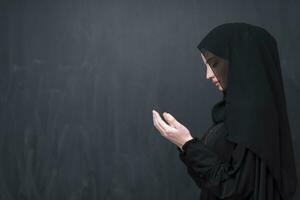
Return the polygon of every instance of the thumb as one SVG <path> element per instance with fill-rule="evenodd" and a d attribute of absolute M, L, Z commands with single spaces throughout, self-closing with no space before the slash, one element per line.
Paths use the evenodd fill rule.
<path fill-rule="evenodd" d="M 164 112 L 164 117 L 169 124 L 173 127 L 178 128 L 181 124 L 170 114 L 166 112 Z"/>

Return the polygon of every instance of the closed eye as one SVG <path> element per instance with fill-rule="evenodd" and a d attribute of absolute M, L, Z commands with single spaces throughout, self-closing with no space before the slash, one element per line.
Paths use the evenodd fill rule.
<path fill-rule="evenodd" d="M 215 68 L 218 64 L 220 62 L 216 62 L 209 64 L 212 68 Z"/>

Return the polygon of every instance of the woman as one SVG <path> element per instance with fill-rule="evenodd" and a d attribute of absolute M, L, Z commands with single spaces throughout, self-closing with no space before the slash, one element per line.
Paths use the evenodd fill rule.
<path fill-rule="evenodd" d="M 207 78 L 213 82 L 223 94 L 223 99 L 212 108 L 212 117 L 213 123 L 201 139 L 191 135 L 188 129 L 168 113 L 163 113 L 166 124 L 157 112 L 153 110 L 153 119 L 154 125 L 165 138 L 177 145 L 180 158 L 187 167 L 188 173 L 201 190 L 200 200 L 224 199 L 279 200 L 288 200 L 293 199 L 297 184 L 295 163 L 287 112 L 279 58 L 276 40 L 263 28 L 244 23 L 227 23 L 218 26 L 208 33 L 198 46 L 203 60 L 207 68 Z"/>

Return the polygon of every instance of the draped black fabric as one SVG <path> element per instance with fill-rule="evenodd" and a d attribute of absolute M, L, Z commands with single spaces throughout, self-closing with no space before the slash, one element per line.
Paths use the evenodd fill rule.
<path fill-rule="evenodd" d="M 213 117 L 217 122 L 212 125 L 200 139 L 196 136 L 191 140 L 187 141 L 182 147 L 183 151 L 177 147 L 180 159 L 182 160 L 187 167 L 187 172 L 201 190 L 200 196 L 200 200 L 218 200 L 222 199 L 231 200 L 292 200 L 292 199 L 283 198 L 279 193 L 275 180 L 260 157 L 250 150 L 241 144 L 234 143 L 227 140 L 228 132 L 224 124 L 224 115 L 222 114 L 225 106 L 221 100 L 214 109 Z"/>
<path fill-rule="evenodd" d="M 284 199 L 291 199 L 295 192 L 297 183 L 297 177 L 291 136 L 286 107 L 285 97 L 278 51 L 276 41 L 273 36 L 264 29 L 256 26 L 244 23 L 229 23 L 218 26 L 208 33 L 198 46 L 199 51 L 207 50 L 220 57 L 228 61 L 228 73 L 226 89 L 223 93 L 223 100 L 215 105 L 212 111 L 213 122 L 217 123 L 224 119 L 224 125 L 228 131 L 227 140 L 246 147 L 256 154 L 266 166 L 275 180 L 280 193 Z M 218 74 L 218 70 L 212 70 L 216 73 L 216 77 L 220 79 L 222 75 Z M 224 70 L 220 70 L 223 74 Z"/>
<path fill-rule="evenodd" d="M 225 98 L 226 100 L 226 95 L 224 93 L 223 97 L 223 100 L 217 103 L 213 106 L 211 114 L 212 120 L 216 125 L 218 123 L 224 121 L 225 117 L 225 110 L 226 102 Z"/>

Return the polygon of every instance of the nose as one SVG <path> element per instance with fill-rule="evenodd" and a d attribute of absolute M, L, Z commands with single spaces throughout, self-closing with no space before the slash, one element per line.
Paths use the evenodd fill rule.
<path fill-rule="evenodd" d="M 206 79 L 209 79 L 214 77 L 214 73 L 213 72 L 209 66 L 207 66 L 206 77 Z"/>

